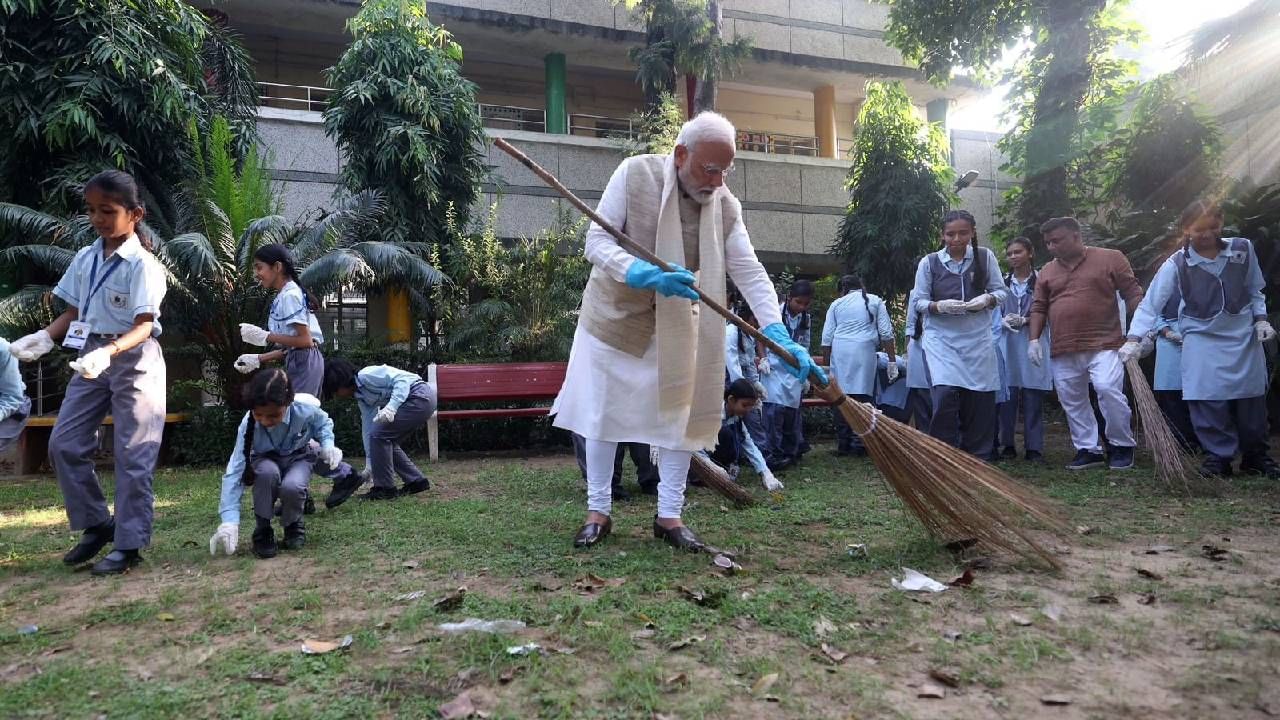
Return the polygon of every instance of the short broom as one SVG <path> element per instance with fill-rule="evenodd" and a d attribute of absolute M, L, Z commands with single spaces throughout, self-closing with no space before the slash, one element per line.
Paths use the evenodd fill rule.
<path fill-rule="evenodd" d="M 964 452 L 883 415 L 872 406 L 847 398 L 832 376 L 826 385 L 813 373 L 809 378 L 821 398 L 836 406 L 854 431 L 858 433 L 888 485 L 931 533 L 947 542 L 974 540 L 1059 569 L 1059 561 L 1018 525 L 1017 510 L 1061 534 L 1067 533 L 1058 511 L 1048 502 L 1001 471 Z M 611 225 L 548 172 L 503 139 L 495 137 L 494 144 L 525 166 L 618 241 L 626 251 L 669 272 L 671 266 Z M 794 356 L 696 287 L 700 301 L 795 367 Z"/>
<path fill-rule="evenodd" d="M 1137 360 L 1133 358 L 1124 364 L 1134 396 L 1136 408 L 1144 439 L 1148 448 L 1152 453 L 1157 477 L 1167 488 L 1172 489 L 1179 485 L 1184 492 L 1190 494 L 1190 478 L 1196 475 L 1195 461 L 1169 425 Z"/>

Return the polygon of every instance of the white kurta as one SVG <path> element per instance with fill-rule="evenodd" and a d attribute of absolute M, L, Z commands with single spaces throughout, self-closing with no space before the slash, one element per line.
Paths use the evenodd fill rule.
<path fill-rule="evenodd" d="M 643 357 L 636 357 L 605 344 L 579 325 L 575 335 L 564 384 L 552 407 L 553 425 L 594 440 L 646 443 L 656 447 L 690 451 L 703 449 L 687 445 L 684 428 L 661 424 L 658 411 L 658 373 L 656 339 L 651 341 Z M 761 327 L 781 321 L 775 290 L 753 248 L 741 218 L 725 232 L 725 269 L 757 317 Z M 609 233 L 592 222 L 586 236 L 584 254 L 590 262 L 621 283 L 635 257 L 621 248 Z M 597 207 L 597 213 L 614 226 L 625 229 L 627 216 L 626 163 L 622 163 L 612 175 Z M 653 203 L 658 204 L 662 198 L 654 196 Z"/>

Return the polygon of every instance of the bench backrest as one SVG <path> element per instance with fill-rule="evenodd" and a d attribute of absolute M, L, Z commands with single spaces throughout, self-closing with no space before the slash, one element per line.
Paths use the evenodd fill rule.
<path fill-rule="evenodd" d="M 558 393 L 564 381 L 567 363 L 560 362 L 542 363 L 520 363 L 441 365 L 436 367 L 436 382 L 438 402 L 513 400 L 518 399 L 553 399 Z"/>

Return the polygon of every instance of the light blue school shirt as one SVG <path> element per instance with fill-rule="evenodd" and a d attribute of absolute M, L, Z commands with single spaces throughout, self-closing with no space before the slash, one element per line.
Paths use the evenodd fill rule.
<path fill-rule="evenodd" d="M 0 420 L 7 418 L 16 410 L 23 405 L 25 396 L 25 384 L 22 379 L 20 372 L 18 359 L 9 352 L 9 343 L 4 339 L 0 337 Z"/>
<path fill-rule="evenodd" d="M 725 343 L 726 368 L 728 375 L 729 383 L 739 379 L 745 379 L 751 382 L 759 382 L 760 376 L 755 363 L 756 359 L 756 339 L 744 335 L 733 323 L 726 328 Z M 739 352 L 739 338 L 741 339 L 742 348 Z"/>
<path fill-rule="evenodd" d="M 767 468 L 766 462 L 751 436 L 750 432 L 744 428 L 735 430 L 741 439 L 740 452 L 746 455 L 748 462 L 757 473 L 763 475 Z M 731 426 L 741 424 L 742 419 L 738 417 L 728 417 L 722 404 L 722 426 L 727 425 Z M 697 453 L 710 462 L 710 457 L 706 450 L 702 450 Z"/>
<path fill-rule="evenodd" d="M 135 234 L 130 236 L 110 258 L 103 259 L 103 239 L 99 238 L 92 244 L 78 251 L 52 293 L 78 310 L 78 320 L 89 323 L 91 334 L 124 334 L 133 328 L 136 316 L 148 314 L 154 317 L 151 337 L 158 337 L 162 330 L 159 320 L 161 305 L 166 292 L 166 277 L 163 269 L 153 255 L 144 248 Z"/>
<path fill-rule="evenodd" d="M 296 282 L 290 280 L 280 290 L 272 302 L 269 311 L 268 330 L 273 333 L 294 336 L 299 335 L 295 325 L 307 324 L 314 343 L 320 346 L 325 341 L 317 318 L 308 306 L 303 292 Z"/>
<path fill-rule="evenodd" d="M 313 397 L 299 394 L 286 410 L 281 423 L 270 429 L 255 424 L 251 453 L 273 452 L 282 456 L 287 456 L 306 447 L 312 439 L 317 441 L 322 449 L 334 446 L 333 422 Z M 240 518 L 240 503 L 244 490 L 241 480 L 245 467 L 244 436 L 251 418 L 251 412 L 247 412 L 236 430 L 236 444 L 230 457 L 223 479 L 219 512 L 223 523 L 238 523 Z"/>
<path fill-rule="evenodd" d="M 369 457 L 369 440 L 374 424 L 374 416 L 384 406 L 396 410 L 406 401 L 413 386 L 422 380 L 419 375 L 387 365 L 365 367 L 357 373 L 355 397 L 361 413 L 362 423 L 362 435 L 366 458 Z"/>
<path fill-rule="evenodd" d="M 998 360 L 991 337 L 991 309 L 960 315 L 930 314 L 929 305 L 935 300 L 932 296 L 932 280 L 929 256 L 925 256 L 918 264 L 914 289 L 916 311 L 925 317 L 922 345 L 933 386 L 953 386 L 979 392 L 998 391 L 1000 384 Z M 949 273 L 964 274 L 975 261 L 986 262 L 986 287 L 965 289 L 966 300 L 984 293 L 994 296 L 998 305 L 1004 303 L 1008 295 L 995 255 L 988 248 L 980 248 L 980 259 L 975 260 L 973 246 L 968 246 L 962 259 L 956 262 L 945 247 L 935 254 Z"/>
<path fill-rule="evenodd" d="M 842 389 L 848 394 L 870 396 L 875 392 L 877 350 L 881 343 L 894 339 L 893 330 L 888 313 L 881 298 L 858 289 L 837 299 L 829 306 L 823 329 L 821 345 L 831 348 L 830 367 Z"/>

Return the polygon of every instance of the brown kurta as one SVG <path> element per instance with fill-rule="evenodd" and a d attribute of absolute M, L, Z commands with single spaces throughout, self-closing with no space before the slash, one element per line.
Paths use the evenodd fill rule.
<path fill-rule="evenodd" d="M 1130 315 L 1136 309 L 1144 294 L 1125 255 L 1117 250 L 1087 247 L 1084 255 L 1073 268 L 1058 260 L 1050 261 L 1038 274 L 1030 315 L 1045 317 L 1052 330 L 1050 355 L 1054 357 L 1069 353 L 1116 349 L 1123 345 L 1124 339 L 1116 306 L 1116 292 L 1125 300 Z"/>

